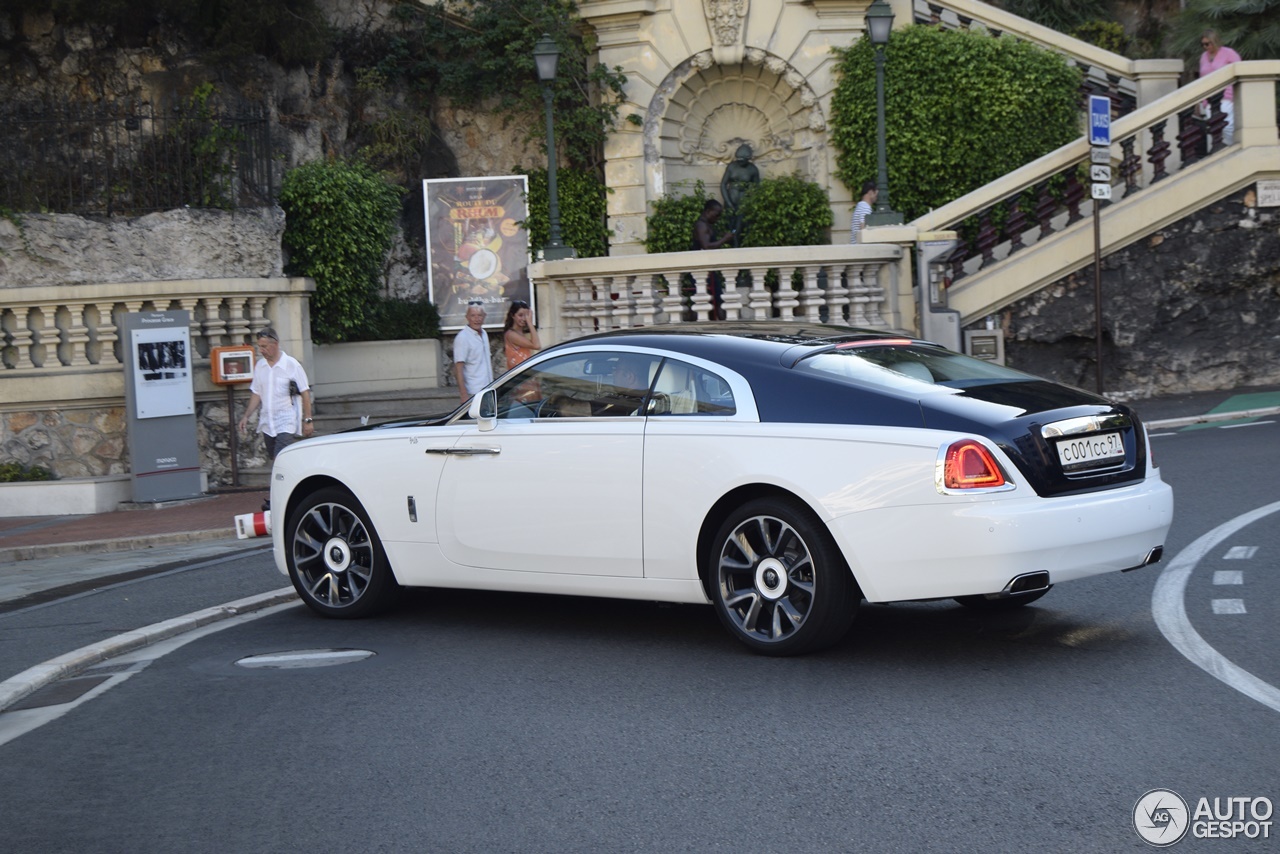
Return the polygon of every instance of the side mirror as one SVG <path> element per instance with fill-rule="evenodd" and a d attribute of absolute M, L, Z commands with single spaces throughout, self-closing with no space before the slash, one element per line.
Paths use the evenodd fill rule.
<path fill-rule="evenodd" d="M 496 390 L 488 389 L 472 399 L 469 409 L 469 416 L 476 421 L 479 431 L 486 432 L 495 429 L 497 420 L 497 405 Z"/>

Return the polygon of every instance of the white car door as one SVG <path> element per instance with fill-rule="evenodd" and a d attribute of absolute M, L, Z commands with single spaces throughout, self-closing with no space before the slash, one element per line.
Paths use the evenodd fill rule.
<path fill-rule="evenodd" d="M 643 402 L 659 359 L 654 356 L 608 352 L 579 352 L 536 364 L 498 387 L 499 417 L 495 430 L 470 429 L 448 451 L 436 503 L 438 532 L 443 553 L 451 562 L 476 568 L 581 575 L 639 577 L 643 575 L 642 510 L 644 431 Z"/>

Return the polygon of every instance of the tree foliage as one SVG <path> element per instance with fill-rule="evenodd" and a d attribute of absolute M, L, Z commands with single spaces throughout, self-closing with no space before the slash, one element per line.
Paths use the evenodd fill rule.
<path fill-rule="evenodd" d="M 1176 18 L 1171 43 L 1172 50 L 1189 59 L 1197 59 L 1201 53 L 1200 36 L 1208 28 L 1218 32 L 1224 44 L 1236 50 L 1244 60 L 1280 59 L 1280 0 L 1187 0 L 1182 13 Z"/>
<path fill-rule="evenodd" d="M 1007 11 L 1020 17 L 1064 33 L 1069 33 L 1089 21 L 1106 18 L 1109 12 L 1107 0 L 1004 0 L 997 4 Z"/>
<path fill-rule="evenodd" d="M 891 206 L 911 219 L 964 195 L 1081 135 L 1078 95 L 1079 72 L 1057 55 L 1008 36 L 993 38 L 982 32 L 944 30 L 926 26 L 913 26 L 894 32 L 885 53 L 886 151 Z M 875 59 L 868 38 L 838 51 L 840 80 L 832 99 L 832 139 L 839 149 L 837 177 L 851 189 L 877 177 Z"/>
<path fill-rule="evenodd" d="M 6 5 L 15 13 L 51 13 L 59 24 L 111 27 L 113 39 L 126 46 L 143 46 L 159 25 L 171 25 L 184 32 L 204 52 L 206 61 L 228 64 L 255 53 L 288 65 L 315 61 L 331 55 L 334 33 L 314 0 L 7 0 Z"/>
<path fill-rule="evenodd" d="M 311 305 L 312 338 L 319 343 L 337 343 L 348 339 L 363 326 L 379 291 L 382 267 L 393 238 L 401 191 L 362 162 L 314 161 L 288 171 L 283 181 L 280 202 L 287 215 L 283 243 L 291 251 L 289 273 L 314 278 L 317 286 Z"/>
<path fill-rule="evenodd" d="M 390 80 L 426 92 L 476 103 L 492 99 L 509 116 L 543 115 L 544 102 L 532 52 L 544 32 L 554 38 L 560 53 L 553 95 L 556 139 L 571 166 L 597 168 L 605 135 L 616 125 L 625 79 L 621 69 L 590 63 L 595 44 L 582 34 L 576 18 L 577 4 L 571 0 L 453 0 L 447 3 L 400 2 L 394 10 L 401 29 L 395 34 L 371 34 L 355 49 L 358 61 L 374 66 Z M 532 122 L 528 129 L 531 138 L 545 135 L 543 122 Z"/>

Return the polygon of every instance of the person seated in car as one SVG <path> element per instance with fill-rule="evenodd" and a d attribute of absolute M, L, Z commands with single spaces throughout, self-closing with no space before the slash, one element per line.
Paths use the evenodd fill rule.
<path fill-rule="evenodd" d="M 613 402 L 601 401 L 598 409 L 594 414 L 598 416 L 610 416 L 633 415 L 639 412 L 641 402 L 649 388 L 649 360 L 640 357 L 622 356 L 615 364 L 611 381 L 610 395 L 614 398 Z"/>

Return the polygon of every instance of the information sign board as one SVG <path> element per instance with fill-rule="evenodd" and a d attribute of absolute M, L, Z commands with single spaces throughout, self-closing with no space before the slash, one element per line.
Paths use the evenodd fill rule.
<path fill-rule="evenodd" d="M 1089 100 L 1089 141 L 1091 145 L 1110 145 L 1111 139 L 1111 99 L 1106 96 L 1090 95 Z"/>

